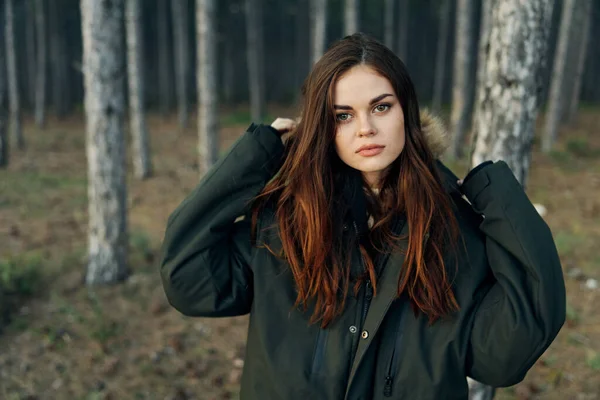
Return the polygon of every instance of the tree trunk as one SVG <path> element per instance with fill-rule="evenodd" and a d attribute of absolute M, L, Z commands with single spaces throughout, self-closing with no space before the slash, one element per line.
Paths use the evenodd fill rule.
<path fill-rule="evenodd" d="M 86 281 L 87 285 L 120 282 L 127 276 L 127 215 L 125 169 L 125 144 L 123 130 L 125 68 L 123 57 L 123 0 L 80 0 L 83 41 L 83 58 L 86 122 L 87 133 L 86 142 L 88 165 L 89 226 L 89 242 Z"/>
<path fill-rule="evenodd" d="M 312 63 L 315 64 L 325 52 L 326 40 L 327 5 L 327 0 L 311 0 L 311 20 L 312 54 Z"/>
<path fill-rule="evenodd" d="M 398 19 L 399 23 L 398 24 L 399 29 L 398 34 L 398 57 L 406 64 L 408 60 L 408 50 L 409 18 L 409 0 L 399 0 L 398 9 L 399 14 Z"/>
<path fill-rule="evenodd" d="M 27 81 L 26 83 L 27 107 L 31 110 L 35 108 L 35 93 L 36 69 L 39 68 L 36 61 L 36 30 L 37 28 L 35 22 L 35 7 L 34 0 L 26 0 L 26 20 L 32 22 L 29 28 L 25 29 L 25 35 L 26 41 L 25 45 L 26 55 L 26 64 Z"/>
<path fill-rule="evenodd" d="M 5 48 L 7 67 L 7 74 L 6 78 L 8 83 L 9 105 L 10 113 L 10 123 L 12 134 L 16 142 L 19 149 L 24 149 L 25 145 L 21 124 L 21 110 L 19 94 L 16 51 L 14 28 L 14 0 L 5 0 Z"/>
<path fill-rule="evenodd" d="M 462 157 L 463 153 L 465 138 L 469 126 L 470 114 L 473 102 L 471 92 L 472 79 L 470 75 L 473 52 L 472 40 L 473 32 L 473 12 L 474 4 L 473 0 L 458 0 L 457 6 L 456 23 L 456 46 L 454 64 L 452 92 L 451 130 L 453 138 L 450 155 L 453 159 L 458 159 Z"/>
<path fill-rule="evenodd" d="M 245 0 L 246 10 L 247 48 L 246 49 L 248 62 L 251 118 L 257 123 L 262 122 L 266 110 L 265 97 L 264 72 L 264 50 L 262 24 L 262 8 L 260 0 Z"/>
<path fill-rule="evenodd" d="M 38 127 L 44 128 L 45 124 L 46 89 L 47 54 L 46 45 L 46 27 L 45 4 L 45 0 L 35 0 L 35 18 L 36 22 L 37 52 L 36 66 L 37 64 L 35 87 L 35 122 Z"/>
<path fill-rule="evenodd" d="M 178 109 L 178 120 L 180 129 L 187 129 L 189 110 L 188 88 L 189 80 L 189 62 L 190 58 L 189 51 L 189 31 L 187 13 L 187 0 L 172 0 L 171 4 L 173 32 L 174 33 L 175 61 L 176 72 L 175 76 L 176 82 Z"/>
<path fill-rule="evenodd" d="M 149 149 L 149 136 L 147 130 L 145 119 L 143 88 L 142 65 L 142 42 L 141 21 L 140 0 L 126 0 L 126 27 L 127 49 L 127 61 L 130 127 L 130 132 L 132 139 L 133 149 L 132 153 L 135 176 L 139 179 L 145 179 L 152 175 L 151 159 Z"/>
<path fill-rule="evenodd" d="M 227 37 L 225 39 L 224 53 L 223 78 L 223 100 L 225 104 L 232 105 L 234 102 L 236 82 L 235 56 L 236 52 L 235 44 L 231 38 Z"/>
<path fill-rule="evenodd" d="M 4 168 L 8 166 L 9 160 L 9 136 L 7 131 L 6 104 L 5 106 L 6 90 L 6 85 L 7 87 L 5 68 L 6 65 L 5 60 L 4 42 L 2 32 L 0 32 L 0 57 L 0 168 Z"/>
<path fill-rule="evenodd" d="M 161 114 L 165 116 L 171 111 L 173 102 L 172 99 L 172 78 L 170 66 L 172 58 L 170 46 L 168 26 L 168 5 L 166 0 L 157 0 L 158 9 L 157 14 L 158 53 L 158 68 L 159 80 L 158 84 L 159 88 L 159 102 Z"/>
<path fill-rule="evenodd" d="M 572 121 L 577 113 L 586 60 L 588 51 L 590 34 L 591 23 L 593 16 L 592 0 L 584 0 L 580 5 L 581 8 L 580 13 L 582 18 L 581 35 L 577 48 L 578 52 L 576 62 L 572 95 L 568 106 L 567 121 Z"/>
<path fill-rule="evenodd" d="M 68 79 L 71 75 L 66 73 L 68 68 L 64 40 L 63 19 L 59 12 L 60 8 L 66 5 L 60 0 L 53 0 L 52 6 L 48 8 L 50 24 L 50 43 L 52 83 L 52 101 L 56 115 L 60 118 L 64 117 L 67 113 L 68 109 L 68 89 L 69 91 Z"/>
<path fill-rule="evenodd" d="M 481 14 L 480 30 L 478 48 L 477 74 L 476 83 L 476 93 L 478 93 L 483 84 L 485 86 L 485 73 L 486 69 L 485 66 L 487 61 L 486 57 L 488 53 L 486 49 L 489 45 L 490 35 L 489 37 L 490 30 L 491 8 L 491 4 L 493 0 L 483 0 Z M 476 125 L 478 116 L 480 103 L 478 101 L 474 106 L 472 124 L 474 126 Z"/>
<path fill-rule="evenodd" d="M 469 393 L 468 400 L 493 400 L 495 394 L 495 390 L 493 387 L 485 385 L 470 378 L 467 378 L 469 389 Z"/>
<path fill-rule="evenodd" d="M 384 43 L 388 48 L 393 49 L 394 39 L 394 6 L 395 0 L 385 0 L 384 5 Z"/>
<path fill-rule="evenodd" d="M 217 78 L 216 59 L 216 0 L 196 0 L 197 57 L 197 65 L 198 105 L 199 169 L 201 177 L 210 169 L 218 157 L 218 93 L 216 87 Z"/>
<path fill-rule="evenodd" d="M 542 150 L 547 153 L 551 151 L 556 141 L 565 103 L 563 100 L 565 86 L 564 82 L 566 77 L 565 71 L 566 71 L 568 59 L 567 54 L 570 40 L 569 39 L 576 0 L 564 0 L 560 28 L 559 39 L 555 55 L 549 100 L 546 115 L 544 136 L 542 144 Z"/>
<path fill-rule="evenodd" d="M 359 28 L 359 20 L 358 16 L 359 0 L 345 0 L 344 19 L 344 31 L 345 35 L 350 35 L 357 32 Z"/>
<path fill-rule="evenodd" d="M 449 29 L 450 25 L 450 18 L 451 4 L 450 0 L 442 0 L 443 2 L 440 8 L 439 13 L 440 22 L 438 26 L 439 27 L 437 43 L 434 84 L 433 92 L 432 111 L 435 113 L 440 113 L 442 108 L 445 80 L 445 63 L 448 45 L 448 39 L 450 35 Z"/>
<path fill-rule="evenodd" d="M 485 83 L 479 89 L 478 99 L 480 110 L 474 130 L 475 139 L 471 162 L 473 167 L 486 160 L 505 160 L 521 184 L 525 186 L 530 163 L 531 149 L 534 133 L 534 127 L 540 101 L 539 96 L 542 80 L 542 72 L 546 59 L 548 29 L 553 4 L 553 0 L 532 0 L 525 2 L 521 0 L 497 0 L 492 3 L 490 25 L 489 42 L 484 69 Z"/>

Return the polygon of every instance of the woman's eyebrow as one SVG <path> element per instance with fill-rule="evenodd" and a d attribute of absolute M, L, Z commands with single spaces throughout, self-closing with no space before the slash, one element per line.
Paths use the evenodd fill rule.
<path fill-rule="evenodd" d="M 393 96 L 392 94 L 388 93 L 384 93 L 372 99 L 369 103 L 369 105 L 372 105 L 376 103 L 389 96 Z M 339 110 L 352 110 L 352 107 L 347 105 L 334 105 L 334 109 Z"/>

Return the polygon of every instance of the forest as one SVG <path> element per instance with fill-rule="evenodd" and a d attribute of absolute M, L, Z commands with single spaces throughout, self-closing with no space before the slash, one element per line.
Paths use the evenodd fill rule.
<path fill-rule="evenodd" d="M 600 399 L 600 311 L 594 306 L 600 298 L 600 135 L 600 46 L 592 44 L 600 34 L 600 2 L 595 0 L 201 0 L 0 0 L 0 345 L 0 399 L 238 399 L 248 323 L 247 316 L 213 319 L 184 317 L 171 308 L 162 289 L 158 268 L 161 244 L 168 216 L 252 122 L 270 123 L 278 117 L 298 117 L 303 80 L 332 42 L 356 32 L 367 33 L 393 50 L 406 65 L 416 88 L 420 107 L 438 115 L 446 124 L 450 144 L 442 160 L 460 177 L 485 159 L 505 160 L 552 231 L 562 264 L 567 290 L 567 321 L 555 341 L 520 384 L 496 390 L 494 399 Z M 492 399 L 490 392 L 474 399 Z"/>

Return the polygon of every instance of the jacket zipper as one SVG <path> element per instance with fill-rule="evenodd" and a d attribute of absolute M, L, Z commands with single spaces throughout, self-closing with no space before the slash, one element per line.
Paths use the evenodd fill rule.
<path fill-rule="evenodd" d="M 403 334 L 401 330 L 402 317 L 401 315 L 397 324 L 396 334 L 396 338 L 395 343 L 387 370 L 387 375 L 386 373 L 383 393 L 385 397 L 392 397 L 393 381 L 396 374 L 398 353 L 400 352 L 400 345 Z"/>

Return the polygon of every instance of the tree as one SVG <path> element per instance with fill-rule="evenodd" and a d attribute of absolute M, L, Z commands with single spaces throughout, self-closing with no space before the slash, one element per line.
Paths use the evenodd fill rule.
<path fill-rule="evenodd" d="M 434 91 L 432 105 L 432 111 L 436 113 L 440 112 L 442 107 L 445 78 L 444 79 L 445 65 L 445 61 L 447 52 L 449 35 L 451 3 L 450 0 L 442 0 L 442 4 L 439 10 L 439 17 L 440 21 L 439 26 L 435 64 Z"/>
<path fill-rule="evenodd" d="M 578 109 L 584 70 L 588 51 L 591 26 L 593 16 L 592 9 L 592 0 L 584 0 L 579 4 L 580 8 L 580 15 L 582 19 L 582 23 L 580 27 L 581 36 L 576 47 L 577 47 L 576 63 L 574 77 L 574 83 L 571 97 L 569 103 L 567 113 L 567 121 L 572 121 Z"/>
<path fill-rule="evenodd" d="M 37 48 L 36 65 L 35 96 L 35 122 L 38 127 L 43 128 L 45 124 L 46 87 L 47 52 L 46 43 L 46 21 L 44 0 L 35 0 L 35 12 Z"/>
<path fill-rule="evenodd" d="M 310 9 L 312 48 L 312 64 L 316 63 L 321 57 L 324 54 L 326 42 L 326 33 L 327 11 L 327 0 L 310 0 L 311 10 Z"/>
<path fill-rule="evenodd" d="M 485 85 L 485 75 L 484 77 L 485 68 L 480 67 L 486 63 L 486 57 L 488 53 L 486 49 L 489 45 L 489 36 L 491 12 L 491 4 L 493 0 L 483 0 L 482 4 L 478 50 L 477 72 L 476 85 L 476 94 L 482 85 Z M 472 125 L 475 126 L 478 116 L 479 108 L 479 104 L 476 104 L 473 111 L 473 116 Z"/>
<path fill-rule="evenodd" d="M 35 25 L 25 30 L 25 42 L 26 64 L 26 75 L 27 79 L 26 86 L 26 103 L 32 110 L 35 104 L 35 93 L 36 71 L 38 67 L 36 61 L 36 28 Z M 35 23 L 35 7 L 34 0 L 25 0 L 26 15 L 26 19 Z"/>
<path fill-rule="evenodd" d="M 574 9 L 576 0 L 564 0 L 560 28 L 559 38 L 555 57 L 548 105 L 546 113 L 545 128 L 544 136 L 542 144 L 542 151 L 547 152 L 552 150 L 557 138 L 559 126 L 564 113 L 563 109 L 565 104 L 563 100 L 565 94 L 566 84 L 565 86 L 566 71 L 568 59 L 567 54 L 569 47 L 569 34 L 570 36 Z"/>
<path fill-rule="evenodd" d="M 175 49 L 175 74 L 178 109 L 178 122 L 181 129 L 187 128 L 189 109 L 188 91 L 189 75 L 189 62 L 190 58 L 189 51 L 189 31 L 187 13 L 187 0 L 171 0 L 172 21 Z"/>
<path fill-rule="evenodd" d="M 70 96 L 69 90 L 70 74 L 67 73 L 69 68 L 67 60 L 66 44 L 65 43 L 66 38 L 64 26 L 64 20 L 59 10 L 65 7 L 64 0 L 53 0 L 52 6 L 48 8 L 49 29 L 51 74 L 52 96 L 52 101 L 56 115 L 60 118 L 64 117 L 67 113 L 69 108 Z"/>
<path fill-rule="evenodd" d="M 5 46 L 7 73 L 8 92 L 9 96 L 10 124 L 12 134 L 15 139 L 19 149 L 23 149 L 25 145 L 21 124 L 21 108 L 20 103 L 18 79 L 16 50 L 14 28 L 14 0 L 5 0 Z"/>
<path fill-rule="evenodd" d="M 455 29 L 456 31 L 456 45 L 452 86 L 451 130 L 453 137 L 452 145 L 450 154 L 452 158 L 457 159 L 462 157 L 465 138 L 469 124 L 470 114 L 472 106 L 472 100 L 471 91 L 472 79 L 470 75 L 473 52 L 472 40 L 473 32 L 473 12 L 474 4 L 473 0 L 458 0 L 457 4 L 456 21 Z"/>
<path fill-rule="evenodd" d="M 197 57 L 198 111 L 199 163 L 200 174 L 204 175 L 215 162 L 218 155 L 218 92 L 216 88 L 217 77 L 216 56 L 216 34 L 215 30 L 216 0 L 196 0 Z"/>
<path fill-rule="evenodd" d="M 518 0 L 497 0 L 492 2 L 489 37 L 485 62 L 479 67 L 484 69 L 484 82 L 478 90 L 478 115 L 474 130 L 474 144 L 470 165 L 475 166 L 486 160 L 505 160 L 521 184 L 525 186 L 530 163 L 531 149 L 534 133 L 534 125 L 540 101 L 539 96 L 542 80 L 542 72 L 545 63 L 548 28 L 553 4 L 553 0 L 533 0 L 525 2 Z"/>
<path fill-rule="evenodd" d="M 264 118 L 266 106 L 264 76 L 264 51 L 262 23 L 262 8 L 260 0 L 245 0 L 246 12 L 247 45 L 246 48 L 248 65 L 251 118 L 254 121 L 260 122 Z"/>
<path fill-rule="evenodd" d="M 394 9 L 394 0 L 385 0 L 384 5 L 384 42 L 387 47 L 391 49 L 393 48 L 394 40 L 394 13 L 393 15 Z"/>
<path fill-rule="evenodd" d="M 125 69 L 123 51 L 123 0 L 81 0 L 80 4 L 82 20 L 83 47 L 84 97 L 87 129 L 86 144 L 88 164 L 89 227 L 88 260 L 86 279 L 87 284 L 113 283 L 124 279 L 127 275 L 127 214 L 125 172 L 125 147 L 123 129 Z"/>
<path fill-rule="evenodd" d="M 135 176 L 140 179 L 144 179 L 150 176 L 152 172 L 151 159 L 149 149 L 149 137 L 145 120 L 142 69 L 142 54 L 141 50 L 142 46 L 140 0 L 126 0 L 126 26 L 127 48 L 127 61 L 129 104 L 130 132 L 132 139 L 133 149 L 132 153 Z"/>
<path fill-rule="evenodd" d="M 358 14 L 359 0 L 345 0 L 344 19 L 344 31 L 345 35 L 350 35 L 357 32 L 359 28 L 358 18 Z"/>
<path fill-rule="evenodd" d="M 0 61 L 0 168 L 3 168 L 7 167 L 9 160 L 9 139 L 6 127 L 6 110 L 5 106 L 6 90 L 6 84 L 5 63 Z M 0 39 L 0 60 L 4 60 L 4 47 L 2 42 Z"/>
<path fill-rule="evenodd" d="M 158 77 L 159 99 L 160 111 L 164 117 L 171 111 L 173 103 L 172 94 L 172 86 L 171 63 L 172 57 L 171 46 L 168 27 L 168 14 L 169 8 L 166 0 L 157 0 L 158 9 L 157 14 L 158 54 Z"/>

